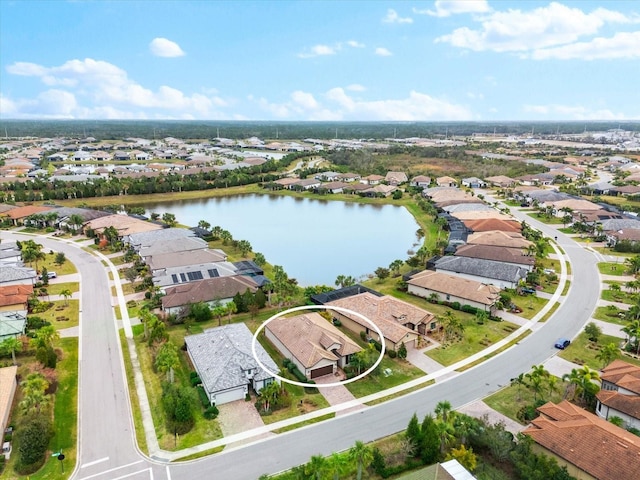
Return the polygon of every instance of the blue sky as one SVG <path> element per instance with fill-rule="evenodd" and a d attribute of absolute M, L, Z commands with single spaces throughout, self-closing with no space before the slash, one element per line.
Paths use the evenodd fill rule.
<path fill-rule="evenodd" d="M 112 1 L 0 0 L 0 118 L 121 119 L 196 119 L 314 121 L 368 121 L 640 120 L 640 2 L 634 1 L 379 1 Z"/>

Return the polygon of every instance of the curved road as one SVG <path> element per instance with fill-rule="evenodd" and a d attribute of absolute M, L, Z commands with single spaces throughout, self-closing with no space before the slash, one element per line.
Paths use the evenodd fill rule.
<path fill-rule="evenodd" d="M 517 346 L 505 351 L 482 364 L 426 388 L 364 410 L 262 440 L 195 461 L 166 465 L 155 462 L 140 454 L 135 443 L 124 373 L 107 274 L 99 260 L 76 246 L 45 238 L 40 239 L 46 247 L 62 251 L 75 263 L 82 277 L 82 291 L 81 352 L 79 402 L 80 419 L 78 464 L 74 477 L 81 480 L 98 479 L 157 479 L 192 480 L 216 478 L 234 480 L 254 480 L 264 473 L 275 473 L 306 462 L 315 454 L 325 455 L 350 448 L 356 440 L 369 441 L 403 430 L 414 411 L 421 417 L 433 411 L 437 402 L 447 399 L 455 408 L 488 395 L 509 383 L 510 379 L 544 361 L 556 353 L 552 343 L 559 337 L 573 338 L 582 328 L 593 311 L 599 297 L 600 283 L 595 256 L 555 230 L 519 212 L 513 212 L 515 216 L 538 228 L 549 237 L 558 236 L 558 242 L 571 262 L 573 279 L 569 293 L 552 317 Z"/>

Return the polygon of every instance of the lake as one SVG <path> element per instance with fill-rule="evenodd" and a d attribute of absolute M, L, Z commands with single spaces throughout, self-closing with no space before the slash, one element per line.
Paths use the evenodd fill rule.
<path fill-rule="evenodd" d="M 227 230 L 238 240 L 249 240 L 255 252 L 261 252 L 269 263 L 283 266 L 290 278 L 296 278 L 301 286 L 324 284 L 333 286 L 337 275 L 351 275 L 357 279 L 373 272 L 380 266 L 387 267 L 394 260 L 408 258 L 407 250 L 415 248 L 416 232 L 419 227 L 412 215 L 403 207 L 391 205 L 375 205 L 271 195 L 249 194 L 193 200 L 186 200 L 145 204 L 148 213 L 173 213 L 180 224 L 196 226 L 201 219 L 214 226 L 218 225 Z"/>

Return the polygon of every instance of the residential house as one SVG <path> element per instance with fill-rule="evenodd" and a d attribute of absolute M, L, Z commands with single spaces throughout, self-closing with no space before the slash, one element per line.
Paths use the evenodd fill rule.
<path fill-rule="evenodd" d="M 173 239 L 167 239 L 152 243 L 151 245 L 140 247 L 138 254 L 144 259 L 157 255 L 167 254 L 181 252 L 204 250 L 208 248 L 208 243 L 200 238 L 196 237 L 185 237 L 177 241 Z"/>
<path fill-rule="evenodd" d="M 486 245 L 525 249 L 535 244 L 528 240 L 519 232 L 508 232 L 497 230 L 489 230 L 487 231 L 481 231 L 471 234 L 467 238 L 467 244 Z"/>
<path fill-rule="evenodd" d="M 315 175 L 314 177 L 315 179 L 327 182 L 328 181 L 335 181 L 341 175 L 339 172 L 329 171 L 324 171 L 326 172 L 321 172 Z"/>
<path fill-rule="evenodd" d="M 21 252 L 18 248 L 17 243 L 13 241 L 5 241 L 0 244 L 0 264 L 17 264 L 22 261 Z"/>
<path fill-rule="evenodd" d="M 377 185 L 385 179 L 385 177 L 378 175 L 375 174 L 371 174 L 360 179 L 360 183 L 362 183 L 368 185 Z"/>
<path fill-rule="evenodd" d="M 0 343 L 9 338 L 15 338 L 25 334 L 27 320 L 26 316 L 28 311 L 22 310 L 20 311 L 0 311 Z"/>
<path fill-rule="evenodd" d="M 338 368 L 343 368 L 350 363 L 350 356 L 362 350 L 359 345 L 335 327 L 328 321 L 317 313 L 313 312 L 291 317 L 279 317 L 270 321 L 265 327 L 265 335 L 285 358 L 289 358 L 308 379 L 313 379 L 324 376 L 338 373 Z"/>
<path fill-rule="evenodd" d="M 36 272 L 34 269 L 15 264 L 3 264 L 0 270 L 0 286 L 28 284 L 33 285 L 36 281 Z"/>
<path fill-rule="evenodd" d="M 153 284 L 159 287 L 165 287 L 178 285 L 184 283 L 188 283 L 210 278 L 225 277 L 238 275 L 235 266 L 230 262 L 224 261 L 220 262 L 199 263 L 190 265 L 180 265 L 153 270 Z M 263 285 L 256 280 L 253 280 L 260 286 Z"/>
<path fill-rule="evenodd" d="M 431 178 L 427 176 L 422 175 L 418 175 L 418 176 L 413 177 L 410 182 L 410 186 L 422 188 L 428 188 L 431 182 Z"/>
<path fill-rule="evenodd" d="M 168 228 L 164 229 L 157 229 L 152 231 L 148 231 L 130 234 L 123 237 L 123 243 L 127 244 L 137 252 L 146 247 L 146 248 L 151 247 L 158 243 L 173 242 L 181 243 L 183 239 L 195 237 L 195 233 L 191 230 L 182 228 Z"/>
<path fill-rule="evenodd" d="M 540 414 L 522 433 L 530 437 L 534 442 L 533 449 L 536 453 L 541 453 L 556 459 L 560 466 L 565 466 L 572 477 L 582 479 L 615 480 L 640 478 L 640 443 L 637 436 L 565 400 L 557 404 L 549 402 L 537 409 Z"/>
<path fill-rule="evenodd" d="M 337 178 L 338 181 L 346 182 L 348 183 L 358 181 L 361 179 L 361 175 L 355 173 L 347 172 L 348 173 L 343 173 L 338 175 Z"/>
<path fill-rule="evenodd" d="M 7 366 L 9 367 L 0 368 L 0 427 L 3 433 L 8 426 L 8 422 L 14 400 L 15 394 L 17 387 L 17 366 Z"/>
<path fill-rule="evenodd" d="M 506 188 L 512 187 L 518 182 L 514 179 L 503 175 L 497 175 L 499 176 L 486 177 L 486 181 L 492 185 L 497 187 Z"/>
<path fill-rule="evenodd" d="M 476 177 L 466 177 L 468 178 L 463 178 L 461 181 L 462 185 L 469 188 L 486 188 L 487 184 L 485 181 Z"/>
<path fill-rule="evenodd" d="M 278 179 L 273 182 L 275 184 L 285 189 L 290 189 L 292 185 L 296 184 L 299 180 L 298 178 L 286 177 L 284 178 Z"/>
<path fill-rule="evenodd" d="M 457 187 L 458 183 L 456 179 L 452 177 L 448 176 L 442 176 L 444 177 L 440 177 L 436 178 L 436 185 L 440 187 Z"/>
<path fill-rule="evenodd" d="M 602 370 L 600 377 L 602 382 L 601 389 L 596 395 L 597 400 L 596 415 L 608 421 L 613 417 L 618 417 L 622 419 L 624 428 L 633 428 L 640 429 L 640 367 L 621 360 L 615 360 Z"/>
<path fill-rule="evenodd" d="M 29 297 L 33 295 L 33 286 L 30 282 L 26 284 L 6 285 L 0 286 L 0 312 L 9 312 L 27 310 Z"/>
<path fill-rule="evenodd" d="M 388 171 L 385 177 L 385 181 L 390 185 L 397 186 L 408 181 L 408 176 L 404 172 L 400 172 Z"/>
<path fill-rule="evenodd" d="M 319 180 L 311 178 L 299 180 L 292 184 L 290 188 L 293 189 L 298 189 L 309 190 L 318 188 L 321 186 L 321 182 Z"/>
<path fill-rule="evenodd" d="M 461 203 L 453 203 L 444 205 L 440 204 L 438 205 L 442 210 L 447 212 L 453 214 L 457 212 L 472 211 L 494 211 L 493 208 L 480 200 L 476 200 L 472 201 L 465 201 Z"/>
<path fill-rule="evenodd" d="M 162 305 L 162 309 L 169 314 L 175 314 L 195 303 L 203 302 L 214 308 L 215 304 L 225 305 L 233 300 L 234 296 L 239 293 L 243 294 L 248 290 L 252 293 L 256 292 L 258 288 L 257 284 L 249 277 L 241 276 L 232 276 L 216 277 L 193 281 L 166 288 L 165 294 L 161 299 Z"/>
<path fill-rule="evenodd" d="M 91 230 L 95 232 L 98 236 L 102 236 L 105 229 L 109 227 L 113 227 L 121 238 L 137 233 L 153 231 L 154 230 L 161 230 L 163 227 L 157 224 L 137 219 L 131 216 L 118 214 L 113 214 L 91 220 L 83 226 L 83 231 Z"/>
<path fill-rule="evenodd" d="M 335 181 L 331 182 L 323 183 L 320 187 L 320 189 L 324 189 L 331 193 L 337 194 L 338 193 L 343 193 L 344 189 L 349 186 L 349 184 L 339 181 Z"/>
<path fill-rule="evenodd" d="M 472 232 L 501 231 L 509 233 L 521 233 L 522 229 L 521 223 L 515 220 L 508 220 L 496 218 L 485 218 L 483 219 L 471 219 L 463 220 L 465 227 Z"/>
<path fill-rule="evenodd" d="M 436 328 L 436 318 L 432 313 L 390 296 L 377 296 L 369 292 L 359 294 L 330 301 L 325 305 L 340 307 L 356 312 L 370 320 L 381 330 L 387 349 L 397 350 L 403 342 L 407 348 L 415 348 L 420 335 Z M 333 315 L 347 328 L 356 333 L 363 331 L 370 337 L 381 342 L 378 334 L 369 323 L 354 315 L 344 312 L 333 311 Z"/>
<path fill-rule="evenodd" d="M 407 282 L 409 293 L 429 300 L 433 295 L 437 300 L 453 303 L 457 302 L 461 305 L 468 305 L 492 313 L 494 312 L 495 304 L 499 298 L 500 289 L 492 285 L 488 285 L 474 280 L 431 270 L 426 270 L 412 276 Z"/>
<path fill-rule="evenodd" d="M 145 257 L 145 263 L 149 266 L 149 270 L 153 273 L 157 271 L 177 267 L 184 267 L 192 265 L 198 265 L 212 263 L 225 262 L 227 258 L 226 254 L 220 250 L 213 250 L 208 249 L 204 250 L 181 251 L 170 253 L 163 253 Z"/>
<path fill-rule="evenodd" d="M 496 261 L 458 256 L 446 256 L 428 261 L 427 268 L 458 276 L 483 283 L 493 285 L 501 289 L 508 288 L 516 288 L 521 280 L 525 279 L 529 270 L 523 266 L 518 266 Z"/>
<path fill-rule="evenodd" d="M 640 242 L 640 228 L 635 229 L 628 229 L 616 231 L 606 232 L 607 245 L 613 247 L 620 241 L 627 241 L 631 243 L 635 243 Z"/>
<path fill-rule="evenodd" d="M 459 256 L 482 259 L 491 260 L 524 267 L 529 271 L 533 270 L 535 262 L 535 257 L 525 250 L 520 248 L 472 244 L 461 246 L 456 250 L 455 255 Z"/>
<path fill-rule="evenodd" d="M 258 393 L 263 388 L 276 380 L 273 374 L 279 372 L 278 366 L 269 356 L 260 343 L 256 342 L 255 351 L 262 364 L 271 371 L 268 372 L 261 368 L 253 354 L 252 349 L 253 335 L 244 323 L 235 323 L 205 330 L 200 334 L 186 336 L 185 341 L 187 352 L 200 379 L 211 404 L 219 405 L 238 400 L 243 400 L 252 391 Z"/>
<path fill-rule="evenodd" d="M 387 197 L 394 193 L 397 189 L 397 186 L 379 184 L 381 185 L 376 185 L 360 192 L 366 196 L 375 197 Z"/>
<path fill-rule="evenodd" d="M 555 179 L 555 175 L 547 173 L 540 173 L 536 174 L 524 175 L 516 178 L 521 184 L 526 186 L 551 185 Z"/>
<path fill-rule="evenodd" d="M 50 207 L 29 205 L 29 206 L 18 207 L 4 212 L 0 213 L 0 217 L 6 217 L 11 220 L 12 224 L 16 226 L 23 224 L 26 219 L 32 215 L 37 214 L 42 214 L 51 211 L 54 207 Z"/>

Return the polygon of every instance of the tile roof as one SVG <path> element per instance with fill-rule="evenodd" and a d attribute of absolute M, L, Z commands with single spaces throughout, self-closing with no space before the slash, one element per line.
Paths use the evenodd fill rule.
<path fill-rule="evenodd" d="M 458 247 L 455 253 L 456 256 L 462 256 L 517 264 L 533 266 L 535 262 L 535 257 L 528 255 L 520 248 L 472 244 L 469 244 Z"/>
<path fill-rule="evenodd" d="M 120 236 L 124 236 L 142 232 L 147 232 L 153 230 L 158 230 L 162 229 L 162 226 L 152 223 L 144 221 L 125 215 L 114 214 L 91 220 L 87 223 L 85 227 L 96 231 L 101 232 L 108 227 L 114 227 Z"/>
<path fill-rule="evenodd" d="M 497 219 L 505 221 L 514 221 L 513 217 L 503 214 L 496 210 L 492 209 L 488 211 L 468 211 L 458 212 L 452 213 L 452 215 L 462 221 L 469 220 L 476 220 Z"/>
<path fill-rule="evenodd" d="M 600 377 L 603 382 L 608 382 L 617 386 L 636 393 L 640 395 L 640 367 L 631 364 L 619 359 L 612 362 L 602 370 Z"/>
<path fill-rule="evenodd" d="M 208 247 L 208 243 L 200 238 L 194 237 L 186 237 L 177 241 L 173 239 L 161 239 L 147 246 L 142 246 L 138 252 L 139 255 L 143 258 L 156 255 L 161 254 L 199 250 L 203 250 Z"/>
<path fill-rule="evenodd" d="M 0 307 L 3 307 L 11 305 L 15 305 L 26 304 L 29 296 L 33 294 L 33 286 L 29 283 L 24 285 L 18 285 L 0 286 Z"/>
<path fill-rule="evenodd" d="M 250 382 L 244 371 L 251 369 L 257 369 L 253 380 L 260 381 L 273 376 L 261 368 L 253 356 L 251 348 L 253 336 L 244 323 L 235 323 L 205 330 L 202 334 L 185 336 L 185 342 L 196 369 L 207 391 L 215 392 L 249 384 Z M 274 373 L 280 372 L 277 365 L 269 356 L 262 346 L 257 341 L 256 346 L 256 352 L 262 363 Z"/>
<path fill-rule="evenodd" d="M 600 206 L 592 202 L 586 200 L 572 199 L 565 199 L 567 200 L 549 201 L 543 202 L 547 205 L 553 206 L 556 210 L 560 210 L 563 208 L 571 208 L 572 210 L 591 211 L 595 210 L 599 210 L 602 208 Z"/>
<path fill-rule="evenodd" d="M 226 255 L 215 250 L 208 250 L 202 250 L 182 251 L 170 253 L 162 253 L 147 257 L 145 260 L 151 271 L 175 267 L 209 263 L 221 262 L 226 261 Z"/>
<path fill-rule="evenodd" d="M 457 276 L 430 270 L 426 270 L 411 277 L 406 283 L 444 294 L 453 295 L 486 305 L 493 305 L 499 297 L 500 288 Z"/>
<path fill-rule="evenodd" d="M 487 219 L 468 220 L 464 220 L 465 226 L 474 232 L 497 230 L 508 232 L 514 232 L 518 233 L 522 231 L 522 225 L 518 222 L 514 220 L 504 220 L 496 218 L 485 218 Z"/>
<path fill-rule="evenodd" d="M 53 209 L 53 207 L 35 206 L 32 205 L 28 206 L 18 207 L 7 211 L 2 214 L 14 220 L 24 218 L 34 214 L 47 212 Z"/>
<path fill-rule="evenodd" d="M 305 368 L 312 368 L 322 359 L 335 361 L 339 358 L 328 348 L 336 344 L 340 347 L 335 348 L 341 357 L 358 352 L 362 349 L 353 341 L 316 312 L 289 317 L 280 317 L 271 321 L 265 328 L 270 331 Z"/>
<path fill-rule="evenodd" d="M 380 297 L 368 292 L 347 297 L 326 303 L 326 305 L 342 307 L 356 312 L 366 317 L 378 326 L 385 337 L 394 343 L 402 340 L 412 330 L 404 326 L 409 323 L 416 325 L 429 323 L 435 317 L 432 313 L 387 295 Z M 358 317 L 341 312 L 342 315 L 347 317 L 366 328 L 371 328 L 371 326 Z"/>
<path fill-rule="evenodd" d="M 209 302 L 218 299 L 225 299 L 233 297 L 238 293 L 243 294 L 248 288 L 253 294 L 257 289 L 257 285 L 250 277 L 242 276 L 221 276 L 182 284 L 172 287 L 166 288 L 166 295 L 161 298 L 163 308 L 171 308 L 201 302 Z"/>
<path fill-rule="evenodd" d="M 157 230 L 130 234 L 126 240 L 129 243 L 137 248 L 148 247 L 154 245 L 158 242 L 181 240 L 188 237 L 194 237 L 195 233 L 189 229 L 181 228 L 165 228 Z"/>
<path fill-rule="evenodd" d="M 526 248 L 534 243 L 528 240 L 518 232 L 508 232 L 497 230 L 489 230 L 487 231 L 479 231 L 468 236 L 467 240 L 467 244 L 489 245 L 516 248 Z"/>
<path fill-rule="evenodd" d="M 626 414 L 636 419 L 640 419 L 640 395 L 632 395 L 624 394 L 614 390 L 601 390 L 596 394 L 596 398 L 604 405 L 610 408 Z"/>
<path fill-rule="evenodd" d="M 627 431 L 576 406 L 565 400 L 556 405 L 550 402 L 538 408 L 541 415 L 533 421 L 522 433 L 529 436 L 538 444 L 583 471 L 600 480 L 615 480 L 640 478 L 640 439 Z"/>

